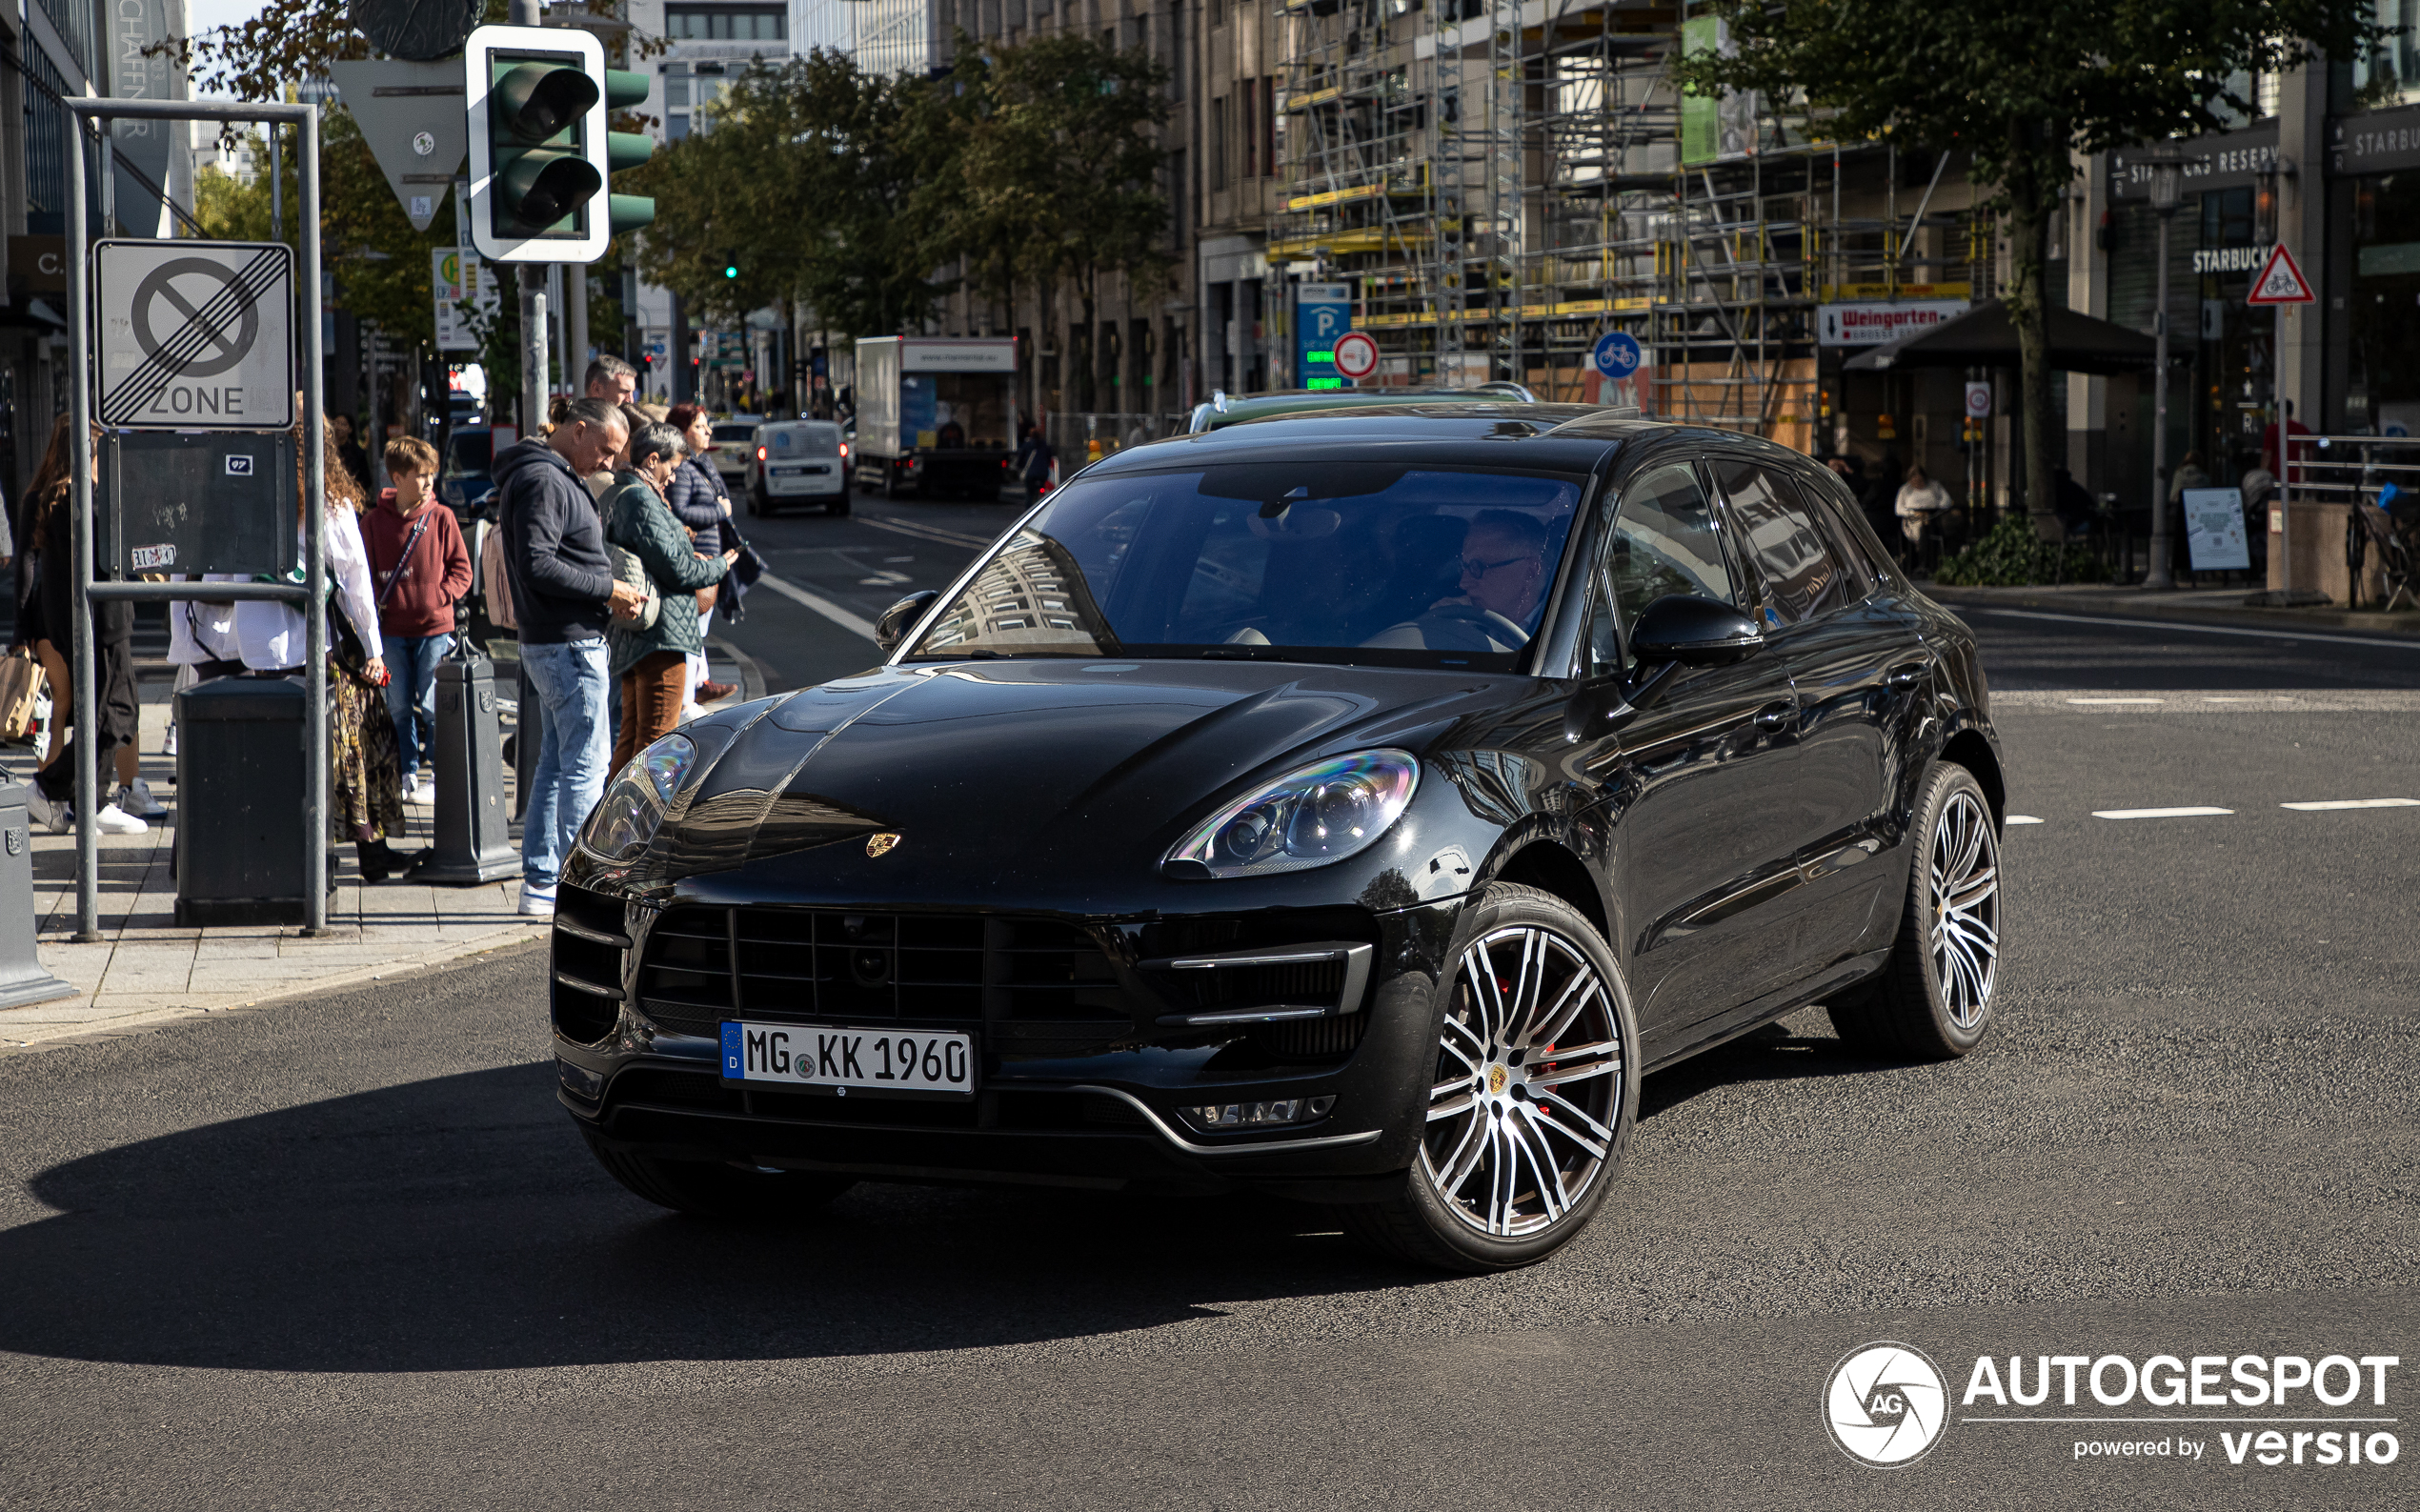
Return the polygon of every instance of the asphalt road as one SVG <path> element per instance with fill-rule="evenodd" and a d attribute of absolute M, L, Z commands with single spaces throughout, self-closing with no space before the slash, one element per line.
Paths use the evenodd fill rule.
<path fill-rule="evenodd" d="M 1364 1257 L 1316 1212 L 1281 1204 L 859 1186 L 797 1232 L 728 1231 L 662 1216 L 595 1170 L 550 1099 L 539 956 L 527 954 L 232 1018 L 0 1059 L 0 1507 L 853 1507 L 2412 1506 L 2420 1383 L 2420 1031 L 2411 913 L 2420 807 L 2296 810 L 2280 804 L 2420 796 L 2410 744 L 2420 651 L 1979 616 L 2012 766 L 2008 874 L 2001 1025 L 1979 1054 L 1955 1065 L 1882 1064 L 1845 1052 L 1819 1010 L 1649 1080 L 1631 1162 L 1593 1230 L 1549 1263 L 1506 1277 L 1441 1279 Z M 1976 1357 L 2085 1356 L 2399 1357 L 2352 1404 L 2153 1408 L 1961 1402 Z M 1886 1470 L 1852 1462 L 1827 1435 L 1825 1384 L 1837 1361 L 1883 1339 L 1918 1347 L 1949 1378 L 1948 1426 L 1923 1461 Z M 941 570 L 941 550 L 891 565 L 870 519 L 759 527 L 782 575 L 864 613 L 879 566 Z M 2390 1418 L 2392 1464 L 2230 1463 L 2225 1441 L 2262 1422 L 2125 1423 L 2111 1418 Z M 2077 1459 L 2079 1443 L 2166 1442 L 2168 1456 Z M 2230 810 L 2165 819 L 2094 816 L 2148 807 Z M 817 672 L 802 632 L 786 663 L 787 682 Z"/>

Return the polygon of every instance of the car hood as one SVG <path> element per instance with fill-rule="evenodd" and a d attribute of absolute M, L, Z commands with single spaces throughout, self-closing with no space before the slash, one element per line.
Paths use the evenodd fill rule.
<path fill-rule="evenodd" d="M 656 882 L 745 870 L 749 896 L 766 887 L 804 897 L 1063 896 L 1081 879 L 1147 877 L 1171 845 L 1247 779 L 1333 751 L 1387 743 L 1421 752 L 1460 716 L 1502 703 L 1504 678 L 1451 673 L 1224 662 L 1074 662 L 1052 659 L 885 670 L 789 696 L 749 722 L 675 804 L 645 869 Z"/>

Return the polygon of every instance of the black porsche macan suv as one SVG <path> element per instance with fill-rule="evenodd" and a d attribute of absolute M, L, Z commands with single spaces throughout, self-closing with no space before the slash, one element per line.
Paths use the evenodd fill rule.
<path fill-rule="evenodd" d="M 1135 448 L 1090 467 L 1029 514 L 946 591 L 902 601 L 879 626 L 887 660 L 857 676 L 715 713 L 656 742 L 613 780 L 561 881 L 551 993 L 562 1100 L 608 1170 L 643 1198 L 691 1213 L 764 1214 L 823 1201 L 857 1179 L 1264 1192 L 1333 1204 L 1353 1233 L 1414 1260 L 1469 1270 L 1523 1264 L 1567 1241 L 1604 1201 L 1634 1119 L 1641 1076 L 1813 1002 L 1853 1041 L 1913 1057 L 1964 1055 L 1990 1027 L 1999 921 L 2000 752 L 1970 633 L 1902 577 L 1832 475 L 1788 450 L 1724 433 L 1506 403 L 1273 420 Z"/>

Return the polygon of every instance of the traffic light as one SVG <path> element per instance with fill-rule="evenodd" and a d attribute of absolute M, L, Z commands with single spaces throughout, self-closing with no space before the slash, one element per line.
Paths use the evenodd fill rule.
<path fill-rule="evenodd" d="M 653 200 L 607 192 L 607 173 L 644 162 L 654 150 L 649 137 L 606 131 L 606 109 L 641 103 L 649 92 L 645 75 L 606 68 L 598 39 L 574 29 L 488 26 L 473 31 L 464 53 L 470 139 L 473 237 L 482 255 L 498 262 L 592 262 L 601 256 L 612 234 L 653 222 Z"/>
<path fill-rule="evenodd" d="M 739 274 L 736 259 L 727 254 L 724 261 L 723 275 L 727 280 L 736 280 Z"/>

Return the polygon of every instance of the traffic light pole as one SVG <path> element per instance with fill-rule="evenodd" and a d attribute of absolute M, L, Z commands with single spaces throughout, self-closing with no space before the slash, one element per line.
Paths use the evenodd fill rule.
<path fill-rule="evenodd" d="M 522 438 L 537 437 L 547 417 L 549 347 L 547 334 L 549 319 L 546 292 L 547 264 L 526 263 L 518 265 L 522 378 L 521 389 Z"/>

